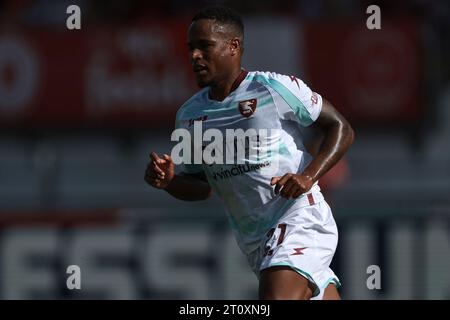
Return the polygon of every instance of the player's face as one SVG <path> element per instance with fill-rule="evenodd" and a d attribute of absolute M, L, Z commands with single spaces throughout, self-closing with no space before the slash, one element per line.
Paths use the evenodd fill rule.
<path fill-rule="evenodd" d="M 230 69 L 231 58 L 229 44 L 230 39 L 224 27 L 212 20 L 203 19 L 192 23 L 188 32 L 188 44 L 190 61 L 192 65 L 197 84 L 201 87 L 210 86 L 216 84 L 223 78 Z"/>

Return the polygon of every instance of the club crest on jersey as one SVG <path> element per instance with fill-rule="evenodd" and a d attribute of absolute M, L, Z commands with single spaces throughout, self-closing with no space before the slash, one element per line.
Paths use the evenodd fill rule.
<path fill-rule="evenodd" d="M 239 110 L 242 115 L 243 116 L 247 118 L 254 114 L 257 104 L 257 99 L 249 99 L 251 100 L 247 100 L 241 101 L 239 103 Z"/>

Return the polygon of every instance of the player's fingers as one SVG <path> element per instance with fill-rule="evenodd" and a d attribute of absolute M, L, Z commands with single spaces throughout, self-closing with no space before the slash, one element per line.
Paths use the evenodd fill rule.
<path fill-rule="evenodd" d="M 294 180 L 293 179 L 289 179 L 285 184 L 283 188 L 280 193 L 281 195 L 282 196 L 288 199 L 290 198 L 295 191 L 297 191 L 297 185 L 296 185 Z"/>
<path fill-rule="evenodd" d="M 158 164 L 161 164 L 165 161 L 159 157 L 155 152 L 151 152 L 150 157 L 154 162 Z"/>
<path fill-rule="evenodd" d="M 289 179 L 291 178 L 292 174 L 288 173 L 289 174 L 285 174 L 276 184 L 275 190 L 275 194 L 278 194 L 280 190 Z"/>
<path fill-rule="evenodd" d="M 150 159 L 156 162 L 160 159 L 158 155 L 154 152 L 151 152 L 150 155 Z"/>
<path fill-rule="evenodd" d="M 145 172 L 145 175 L 149 177 L 149 178 L 153 178 L 164 179 L 165 175 L 164 173 L 157 172 L 157 171 L 150 167 L 148 167 Z"/>
<path fill-rule="evenodd" d="M 304 193 L 303 190 L 299 189 L 296 191 L 295 191 L 292 197 L 295 199 L 297 198 Z"/>
<path fill-rule="evenodd" d="M 279 194 L 280 191 L 284 184 L 280 183 L 281 179 L 281 177 L 275 184 L 275 188 L 274 190 L 275 194 Z"/>
<path fill-rule="evenodd" d="M 281 178 L 282 177 L 277 176 L 279 177 L 272 177 L 270 184 L 272 186 L 276 184 Z"/>
<path fill-rule="evenodd" d="M 153 172 L 148 175 L 148 176 L 153 179 L 155 179 L 164 180 L 165 179 L 165 175 L 163 174 Z"/>
<path fill-rule="evenodd" d="M 154 171 L 158 174 L 162 176 L 166 175 L 165 174 L 165 172 L 154 162 L 153 161 L 151 166 Z"/>
<path fill-rule="evenodd" d="M 163 155 L 163 156 L 165 160 L 169 162 L 173 162 L 172 158 L 170 158 L 172 157 L 166 154 Z"/>
<path fill-rule="evenodd" d="M 292 176 L 285 184 L 282 190 L 281 191 L 281 195 L 286 198 L 288 199 L 291 198 L 298 189 L 298 186 L 294 178 Z"/>
<path fill-rule="evenodd" d="M 150 167 L 148 167 L 145 171 L 145 176 L 147 176 L 151 178 L 155 178 L 161 175 L 158 173 Z"/>
<path fill-rule="evenodd" d="M 160 180 L 158 178 L 150 176 L 151 175 L 146 174 L 144 177 L 144 180 L 149 184 L 154 187 L 157 187 L 158 183 L 159 185 Z"/>
<path fill-rule="evenodd" d="M 165 177 L 165 173 L 157 170 L 154 168 L 155 166 L 153 163 L 148 165 L 145 172 L 145 176 L 148 176 L 149 179 L 155 179 L 155 178 L 163 180 Z M 159 169 L 158 167 L 157 169 Z"/>

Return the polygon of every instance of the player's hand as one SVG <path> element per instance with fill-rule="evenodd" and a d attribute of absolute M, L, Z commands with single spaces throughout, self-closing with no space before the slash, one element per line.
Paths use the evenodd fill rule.
<path fill-rule="evenodd" d="M 312 187 L 314 183 L 313 179 L 307 175 L 287 173 L 283 176 L 273 177 L 271 180 L 271 185 L 274 186 L 275 184 L 275 194 L 279 194 L 281 188 L 281 196 L 288 199 L 292 197 L 293 198 L 297 198 L 301 195 L 309 191 Z"/>
<path fill-rule="evenodd" d="M 150 155 L 151 160 L 148 164 L 146 169 L 144 178 L 147 183 L 156 188 L 161 189 L 166 188 L 174 177 L 174 164 L 171 157 L 165 153 L 161 159 L 154 151 Z"/>

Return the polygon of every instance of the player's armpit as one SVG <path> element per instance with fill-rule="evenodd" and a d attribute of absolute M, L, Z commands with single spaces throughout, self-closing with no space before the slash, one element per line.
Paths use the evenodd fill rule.
<path fill-rule="evenodd" d="M 352 129 L 350 125 L 346 119 L 340 114 L 330 102 L 324 98 L 323 98 L 322 108 L 318 118 L 315 122 L 316 126 L 323 129 L 326 129 L 333 126 L 340 125 L 348 129 Z M 353 130 L 351 130 L 351 131 L 353 135 Z"/>

